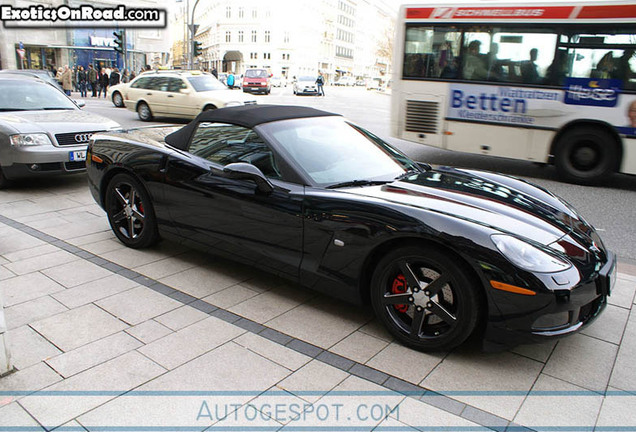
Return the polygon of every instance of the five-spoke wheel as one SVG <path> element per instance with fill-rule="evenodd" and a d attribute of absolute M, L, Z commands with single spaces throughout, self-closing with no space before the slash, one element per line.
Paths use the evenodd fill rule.
<path fill-rule="evenodd" d="M 381 260 L 373 275 L 371 296 L 374 309 L 379 318 L 396 338 L 405 344 L 417 349 L 427 351 L 452 349 L 466 340 L 475 328 L 481 313 L 479 309 L 479 292 L 462 267 L 446 254 L 440 251 L 415 247 L 407 247 L 391 252 Z"/>
<path fill-rule="evenodd" d="M 105 204 L 110 225 L 118 239 L 128 246 L 134 248 L 143 248 L 151 245 L 156 242 L 158 238 L 156 221 L 148 193 L 136 179 L 126 174 L 117 174 L 110 182 L 106 191 Z"/>

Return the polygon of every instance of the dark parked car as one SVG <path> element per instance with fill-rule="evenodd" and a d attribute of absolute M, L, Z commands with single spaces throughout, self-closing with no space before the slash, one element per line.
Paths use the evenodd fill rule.
<path fill-rule="evenodd" d="M 90 144 L 89 187 L 96 201 L 104 208 L 116 236 L 130 248 L 148 247 L 162 236 L 250 263 L 312 288 L 354 302 L 370 301 L 378 317 L 400 342 L 420 350 L 448 350 L 461 344 L 474 334 L 499 347 L 568 335 L 584 327 L 603 311 L 615 276 L 615 256 L 604 247 L 595 230 L 565 202 L 540 187 L 503 175 L 444 167 L 436 169 L 413 161 L 371 133 L 334 114 L 304 107 L 270 106 L 244 106 L 204 112 L 186 126 L 165 136 L 167 129 L 143 129 L 96 135 Z"/>
<path fill-rule="evenodd" d="M 8 186 L 11 179 L 57 174 L 83 172 L 86 168 L 86 150 L 90 136 L 95 132 L 118 128 L 119 124 L 107 118 L 81 110 L 77 104 L 63 93 L 51 85 L 37 78 L 22 75 L 2 74 L 0 78 L 0 189 Z"/>

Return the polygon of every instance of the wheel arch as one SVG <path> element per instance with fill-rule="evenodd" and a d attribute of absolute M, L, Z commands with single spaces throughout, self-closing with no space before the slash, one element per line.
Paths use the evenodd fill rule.
<path fill-rule="evenodd" d="M 203 106 L 201 110 L 202 111 L 204 111 L 208 109 L 218 109 L 218 104 L 217 104 L 210 102 L 206 102 Z"/>
<path fill-rule="evenodd" d="M 570 131 L 578 127 L 593 127 L 608 132 L 614 139 L 614 143 L 617 154 L 617 166 L 613 168 L 618 172 L 622 163 L 624 148 L 624 143 L 615 127 L 604 121 L 584 119 L 575 120 L 562 127 L 554 136 L 550 145 L 549 158 L 550 156 L 549 162 L 554 165 L 555 159 L 555 153 L 558 145 L 562 137 Z"/>
<path fill-rule="evenodd" d="M 125 174 L 129 175 L 139 182 L 151 198 L 153 198 L 145 184 L 142 178 L 138 175 L 132 170 L 128 168 L 121 166 L 117 166 L 110 169 L 105 173 L 100 182 L 99 188 L 100 194 L 100 201 L 104 209 L 105 205 L 105 196 L 107 187 L 110 182 L 116 175 L 121 174 Z"/>
<path fill-rule="evenodd" d="M 456 259 L 456 261 L 466 272 L 470 279 L 474 281 L 480 292 L 480 298 L 485 308 L 484 312 L 484 316 L 488 316 L 488 300 L 484 285 L 484 278 L 465 258 L 462 254 L 437 240 L 418 237 L 402 237 L 390 239 L 375 247 L 367 257 L 361 269 L 360 277 L 359 292 L 362 302 L 366 304 L 370 304 L 370 291 L 373 272 L 380 260 L 391 251 L 397 248 L 412 246 L 438 250 Z"/>

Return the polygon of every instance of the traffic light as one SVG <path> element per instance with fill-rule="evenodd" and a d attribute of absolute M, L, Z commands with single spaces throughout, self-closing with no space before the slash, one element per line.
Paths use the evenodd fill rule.
<path fill-rule="evenodd" d="M 125 39 L 124 32 L 125 31 L 121 30 L 119 31 L 113 32 L 114 37 L 115 35 L 115 39 L 114 41 L 115 45 L 114 50 L 119 53 L 123 54 L 125 50 Z"/>
<path fill-rule="evenodd" d="M 194 59 L 202 54 L 202 50 L 201 45 L 202 47 L 202 42 L 197 41 L 193 41 L 192 48 L 192 55 Z"/>

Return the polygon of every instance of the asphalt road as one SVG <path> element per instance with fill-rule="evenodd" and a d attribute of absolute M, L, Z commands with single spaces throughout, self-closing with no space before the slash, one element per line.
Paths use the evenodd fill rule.
<path fill-rule="evenodd" d="M 614 175 L 601 186 L 595 187 L 575 185 L 559 182 L 553 167 L 534 164 L 529 162 L 451 152 L 391 138 L 389 125 L 390 97 L 384 94 L 359 88 L 325 87 L 326 97 L 293 96 L 292 88 L 274 88 L 272 94 L 255 96 L 259 103 L 305 105 L 341 114 L 392 143 L 414 159 L 436 165 L 446 165 L 496 171 L 524 178 L 549 189 L 572 204 L 591 223 L 598 229 L 607 247 L 616 252 L 622 261 L 632 264 L 636 263 L 636 176 Z M 178 123 L 183 124 L 188 122 L 176 119 L 158 119 L 154 122 L 140 122 L 135 113 L 122 108 L 116 109 L 109 100 L 90 98 L 85 98 L 87 111 L 98 113 L 115 120 L 125 127 L 147 126 L 153 124 Z"/>

